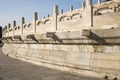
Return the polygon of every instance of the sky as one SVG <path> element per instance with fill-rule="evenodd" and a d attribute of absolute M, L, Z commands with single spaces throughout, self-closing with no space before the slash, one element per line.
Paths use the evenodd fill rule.
<path fill-rule="evenodd" d="M 83 0 L 0 0 L 0 26 L 4 27 L 4 26 L 9 24 L 7 23 L 13 23 L 14 19 L 15 20 L 17 21 L 17 25 L 21 24 L 20 23 L 21 17 L 25 17 L 26 22 L 32 22 L 33 17 L 33 13 L 35 12 L 39 12 L 38 13 L 39 18 L 43 18 L 43 17 L 48 15 L 49 13 L 52 17 L 53 10 L 53 6 L 55 5 L 58 5 L 59 6 L 59 10 L 62 9 L 65 11 L 63 12 L 68 12 L 70 8 L 70 5 L 73 5 L 74 9 L 78 9 L 81 8 L 81 4 Z M 93 4 L 96 4 L 98 0 L 93 0 Z"/>

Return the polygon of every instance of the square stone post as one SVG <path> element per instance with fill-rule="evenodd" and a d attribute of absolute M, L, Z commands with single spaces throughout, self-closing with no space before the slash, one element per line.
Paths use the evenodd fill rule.
<path fill-rule="evenodd" d="M 13 21 L 13 37 L 15 35 L 15 31 L 16 21 Z"/>
<path fill-rule="evenodd" d="M 85 23 L 84 21 L 85 25 L 86 26 L 93 26 L 93 11 L 92 0 L 86 0 L 86 4 L 85 13 Z"/>
<path fill-rule="evenodd" d="M 101 5 L 101 0 L 98 0 L 98 5 Z"/>
<path fill-rule="evenodd" d="M 23 34 L 23 30 L 24 26 L 23 25 L 25 22 L 25 18 L 23 16 L 21 19 L 21 34 Z"/>
<path fill-rule="evenodd" d="M 2 33 L 3 37 L 7 37 L 7 34 L 6 36 L 7 33 L 6 34 L 7 29 L 7 26 L 5 26 L 3 30 L 2 28 Z"/>
<path fill-rule="evenodd" d="M 5 37 L 5 29 L 6 31 L 5 27 L 3 28 L 0 26 L 2 29 L 2 37 Z"/>
<path fill-rule="evenodd" d="M 82 9 L 85 9 L 85 3 L 86 2 L 82 1 Z"/>
<path fill-rule="evenodd" d="M 55 32 L 57 29 L 57 19 L 58 11 L 58 7 L 59 6 L 55 5 L 53 11 L 53 27 Z"/>
<path fill-rule="evenodd" d="M 61 9 L 60 14 L 63 14 L 63 9 Z"/>
<path fill-rule="evenodd" d="M 74 11 L 73 10 L 73 6 L 71 4 L 70 8 L 70 12 Z"/>
<path fill-rule="evenodd" d="M 8 23 L 8 27 L 10 30 L 11 26 L 11 25 L 12 24 Z"/>
<path fill-rule="evenodd" d="M 11 29 L 11 25 L 12 24 L 8 23 L 8 29 L 7 27 L 8 35 L 9 36 L 10 36 L 9 31 L 10 27 Z"/>
<path fill-rule="evenodd" d="M 7 31 L 8 31 L 8 27 L 9 26 L 5 26 L 6 30 Z M 6 31 L 5 37 L 9 36 L 8 35 L 8 32 L 7 33 Z"/>
<path fill-rule="evenodd" d="M 33 27 L 32 25 L 33 29 L 33 32 L 36 33 L 36 22 L 38 19 L 38 13 L 36 12 L 34 12 L 33 19 Z"/>

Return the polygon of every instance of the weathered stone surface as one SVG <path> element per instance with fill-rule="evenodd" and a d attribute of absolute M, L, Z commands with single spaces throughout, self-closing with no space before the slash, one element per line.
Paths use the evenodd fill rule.
<path fill-rule="evenodd" d="M 90 58 L 90 54 L 89 53 L 85 53 L 75 52 L 76 51 L 72 52 L 73 51 L 69 52 L 68 53 L 66 57 L 66 63 L 72 63 L 74 66 L 74 64 L 77 65 L 89 65 Z"/>
<path fill-rule="evenodd" d="M 72 45 L 73 49 L 71 50 L 76 51 L 80 51 L 80 45 Z"/>
<path fill-rule="evenodd" d="M 67 52 L 63 51 L 59 51 L 55 50 L 57 51 L 50 51 L 49 54 L 44 56 L 44 60 L 45 59 L 52 61 L 60 62 L 62 62 L 60 63 L 65 62 Z"/>
<path fill-rule="evenodd" d="M 44 67 L 38 66 L 31 64 L 25 62 L 10 58 L 4 55 L 1 51 L 1 48 L 0 51 L 0 79 L 3 80 L 41 80 L 39 79 L 46 80 L 54 80 L 52 79 L 57 80 L 77 80 L 81 79 L 88 80 L 96 80 L 100 78 L 85 76 L 87 75 L 78 75 L 69 73 L 63 72 L 53 69 L 46 68 Z"/>
<path fill-rule="evenodd" d="M 7 55 L 15 58 L 18 59 L 26 61 L 40 65 L 58 69 L 62 70 L 66 70 L 69 71 L 69 69 L 68 67 L 71 67 L 71 72 L 80 73 L 81 71 L 81 69 L 83 69 L 82 73 L 85 74 L 89 75 L 89 73 L 94 74 L 96 76 L 98 76 L 98 74 L 104 75 L 108 73 L 109 73 L 109 76 L 117 76 L 119 75 L 118 71 L 117 74 L 113 72 L 120 69 L 119 60 L 120 62 L 119 55 L 120 57 L 119 53 L 109 53 L 112 51 L 115 52 L 117 48 L 118 52 L 119 50 L 119 46 L 112 46 L 111 45 L 111 50 L 109 48 L 110 46 L 100 45 L 102 46 L 80 45 L 52 45 L 52 49 L 48 47 L 51 46 L 51 44 L 49 45 L 45 44 L 37 44 L 36 47 L 37 45 L 36 49 L 34 44 L 24 44 L 24 48 L 22 44 L 5 44 L 3 47 L 3 52 Z M 62 69 L 62 65 L 63 66 L 67 67 L 65 69 Z M 80 71 L 80 72 L 73 69 L 76 69 L 77 67 Z M 100 52 L 101 52 L 102 50 L 102 53 L 97 53 Z M 61 68 L 59 67 L 57 66 L 61 66 Z M 75 50 L 73 49 L 76 48 Z M 47 47 L 45 46 L 47 45 Z M 86 72 L 87 71 L 89 72 Z"/>
<path fill-rule="evenodd" d="M 38 20 L 38 17 L 36 12 L 35 12 L 33 21 L 28 23 L 24 23 L 24 18 L 22 18 L 22 22 L 20 26 L 15 26 L 15 24 L 13 30 L 10 26 L 5 28 L 3 32 L 3 39 L 4 45 L 2 49 L 3 49 L 3 53 L 7 55 L 8 56 L 28 62 L 39 65 L 52 68 L 71 72 L 78 73 L 101 77 L 107 75 L 113 78 L 116 77 L 120 78 L 120 58 L 119 60 L 120 54 L 120 3 L 113 0 L 108 2 L 100 3 L 100 0 L 99 1 L 98 5 L 92 5 L 92 0 L 88 0 L 86 1 L 86 5 L 85 7 L 83 3 L 83 8 L 74 11 L 72 6 L 69 12 L 58 14 L 58 6 L 54 6 L 53 16 L 45 18 Z M 15 38 L 15 36 L 18 36 L 17 39 L 12 39 Z M 45 79 L 52 78 L 50 77 L 49 77 Z"/>

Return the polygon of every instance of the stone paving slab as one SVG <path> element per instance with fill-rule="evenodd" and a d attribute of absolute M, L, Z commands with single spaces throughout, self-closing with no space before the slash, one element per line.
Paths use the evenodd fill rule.
<path fill-rule="evenodd" d="M 24 62 L 14 59 L 11 58 L 2 54 L 1 49 L 0 47 L 0 80 L 98 80 L 98 79 L 85 76 L 82 76 L 68 73 L 59 71 L 60 70 L 55 70 L 47 68 L 46 68 L 39 66 L 34 65 L 29 63 Z"/>

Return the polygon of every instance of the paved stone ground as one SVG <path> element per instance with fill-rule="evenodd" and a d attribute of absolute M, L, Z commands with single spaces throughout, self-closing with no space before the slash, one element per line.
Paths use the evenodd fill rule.
<path fill-rule="evenodd" d="M 14 59 L 8 57 L 3 54 L 2 55 L 1 49 L 0 47 L 0 80 L 99 80 L 95 78 L 93 78 L 82 76 L 75 75 L 63 72 L 56 70 L 51 69 L 38 66 L 28 63 L 24 62 Z"/>

